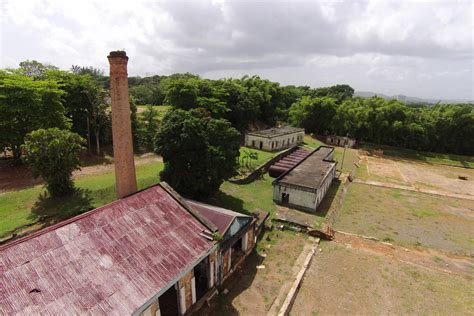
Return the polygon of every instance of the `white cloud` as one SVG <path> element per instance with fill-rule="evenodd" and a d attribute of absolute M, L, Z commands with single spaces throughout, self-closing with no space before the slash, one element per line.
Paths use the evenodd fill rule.
<path fill-rule="evenodd" d="M 238 76 L 249 73 L 262 75 L 286 84 L 305 84 L 314 86 L 345 82 L 361 90 L 370 90 L 391 94 L 400 93 L 417 96 L 473 99 L 473 4 L 470 0 L 456 1 L 375 1 L 245 1 L 213 0 L 207 1 L 151 0 L 133 1 L 92 0 L 74 1 L 44 0 L 1 0 L 0 5 L 1 50 L 0 67 L 15 66 L 22 60 L 35 59 L 67 69 L 73 64 L 88 65 L 108 69 L 106 56 L 110 50 L 125 49 L 130 57 L 129 70 L 130 75 L 163 74 L 188 71 L 211 77 Z"/>

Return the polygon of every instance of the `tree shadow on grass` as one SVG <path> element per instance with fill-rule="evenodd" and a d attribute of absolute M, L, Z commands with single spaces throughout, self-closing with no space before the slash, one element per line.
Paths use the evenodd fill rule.
<path fill-rule="evenodd" d="M 244 208 L 244 204 L 243 200 L 239 199 L 220 190 L 219 190 L 210 197 L 203 200 L 203 202 L 220 207 L 244 214 L 250 215 L 252 213 Z"/>
<path fill-rule="evenodd" d="M 34 206 L 32 207 L 31 214 L 29 219 L 34 221 L 44 226 L 47 226 L 64 220 L 93 209 L 91 194 L 89 190 L 78 188 L 76 188 L 74 192 L 70 195 L 62 197 L 51 197 L 46 191 L 40 195 Z"/>

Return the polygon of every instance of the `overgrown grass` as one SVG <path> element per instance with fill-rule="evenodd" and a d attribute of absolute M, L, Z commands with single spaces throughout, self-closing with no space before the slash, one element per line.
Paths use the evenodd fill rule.
<path fill-rule="evenodd" d="M 466 156 L 451 154 L 446 154 L 429 152 L 419 151 L 408 149 L 394 147 L 382 145 L 368 144 L 364 144 L 359 146 L 361 148 L 369 151 L 375 149 L 383 149 L 384 155 L 407 159 L 427 162 L 427 163 L 448 165 L 466 167 L 474 168 L 474 157 L 470 156 Z"/>
<path fill-rule="evenodd" d="M 304 138 L 304 145 L 308 146 L 309 147 L 314 148 L 314 149 L 324 144 L 320 141 L 307 134 L 306 134 Z"/>
<path fill-rule="evenodd" d="M 4 237 L 19 228 L 24 226 L 50 224 L 70 217 L 111 202 L 116 200 L 115 185 L 115 177 L 113 172 L 102 174 L 78 178 L 75 182 L 77 190 L 73 195 L 60 198 L 52 198 L 47 195 L 43 185 L 38 185 L 31 188 L 0 194 L 0 238 Z M 143 189 L 159 182 L 159 173 L 163 167 L 163 162 L 155 162 L 142 165 L 136 167 L 138 188 Z"/>

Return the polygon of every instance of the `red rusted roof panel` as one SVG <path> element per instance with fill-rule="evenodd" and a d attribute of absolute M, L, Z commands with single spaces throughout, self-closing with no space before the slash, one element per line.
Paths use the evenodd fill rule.
<path fill-rule="evenodd" d="M 25 238 L 0 247 L 0 314 L 28 313 L 83 313 L 88 311 L 94 314 L 101 314 L 115 312 L 119 314 L 132 313 L 153 296 L 169 284 L 213 247 L 214 243 L 199 234 L 207 228 L 196 219 L 164 189 L 158 185 L 82 215 L 50 227 Z"/>

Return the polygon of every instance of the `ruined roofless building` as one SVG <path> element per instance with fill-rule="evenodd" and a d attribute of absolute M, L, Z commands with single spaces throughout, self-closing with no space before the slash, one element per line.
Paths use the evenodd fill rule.
<path fill-rule="evenodd" d="M 112 125 L 113 147 L 115 167 L 116 187 L 117 195 L 120 199 L 137 191 L 136 176 L 134 162 L 129 99 L 127 66 L 128 58 L 125 51 L 111 51 L 108 57 L 110 68 L 110 84 L 112 107 Z"/>

